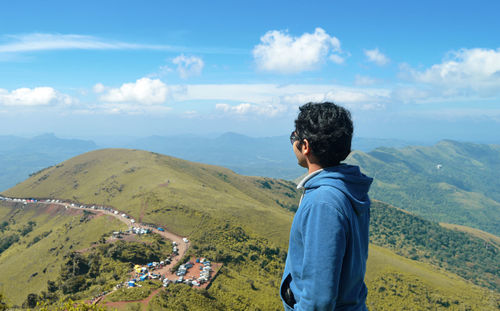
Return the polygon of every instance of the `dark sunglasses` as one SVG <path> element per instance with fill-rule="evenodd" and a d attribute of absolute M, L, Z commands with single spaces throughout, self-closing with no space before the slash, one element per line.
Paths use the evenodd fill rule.
<path fill-rule="evenodd" d="M 290 137 L 290 143 L 293 145 L 295 141 L 300 141 L 300 137 L 299 139 L 298 135 L 296 135 L 295 131 L 292 131 Z"/>

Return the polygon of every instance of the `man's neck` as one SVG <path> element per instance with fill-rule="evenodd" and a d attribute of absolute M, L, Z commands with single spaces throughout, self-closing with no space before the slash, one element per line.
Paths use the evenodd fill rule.
<path fill-rule="evenodd" d="M 308 163 L 308 174 L 310 174 L 318 170 L 323 168 L 322 166 L 316 163 Z"/>

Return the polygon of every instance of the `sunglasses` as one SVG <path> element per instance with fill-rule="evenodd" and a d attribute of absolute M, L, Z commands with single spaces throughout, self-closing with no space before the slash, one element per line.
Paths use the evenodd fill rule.
<path fill-rule="evenodd" d="M 300 141 L 300 139 L 296 133 L 295 131 L 292 131 L 290 135 L 290 143 L 293 145 L 295 141 Z"/>

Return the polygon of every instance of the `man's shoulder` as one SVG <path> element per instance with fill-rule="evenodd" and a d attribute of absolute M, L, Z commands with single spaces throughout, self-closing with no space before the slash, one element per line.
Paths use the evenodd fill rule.
<path fill-rule="evenodd" d="M 324 184 L 312 189 L 308 189 L 305 191 L 304 198 L 307 198 L 312 201 L 317 202 L 334 202 L 339 200 L 342 201 L 348 200 L 345 195 L 339 188 L 334 185 Z"/>
<path fill-rule="evenodd" d="M 317 206 L 323 209 L 333 209 L 345 216 L 347 207 L 350 207 L 350 203 L 348 199 L 344 193 L 339 189 L 333 186 L 327 185 L 322 185 L 316 188 L 311 189 L 305 193 L 303 201 L 305 210 L 309 209 L 315 206 Z"/>

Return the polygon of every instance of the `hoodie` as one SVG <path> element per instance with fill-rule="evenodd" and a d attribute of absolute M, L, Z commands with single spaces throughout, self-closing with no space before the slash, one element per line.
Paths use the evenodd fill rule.
<path fill-rule="evenodd" d="M 365 303 L 367 291 L 364 281 L 369 240 L 370 201 L 367 193 L 373 179 L 362 174 L 357 166 L 343 164 L 325 169 L 311 177 L 303 183 L 304 193 L 291 227 L 288 253 L 281 285 L 280 294 L 286 286 L 292 290 L 296 304 L 290 307 L 283 299 L 285 310 L 367 310 Z"/>

